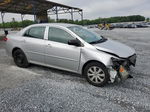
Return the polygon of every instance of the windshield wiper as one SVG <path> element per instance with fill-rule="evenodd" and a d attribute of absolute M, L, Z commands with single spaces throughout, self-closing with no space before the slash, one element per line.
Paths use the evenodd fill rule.
<path fill-rule="evenodd" d="M 101 43 L 107 41 L 107 39 L 106 38 L 102 38 L 102 39 L 96 41 L 90 42 L 90 44 L 94 44 Z"/>

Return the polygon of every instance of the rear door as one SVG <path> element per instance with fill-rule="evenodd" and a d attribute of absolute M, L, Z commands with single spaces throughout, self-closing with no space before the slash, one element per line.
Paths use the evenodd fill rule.
<path fill-rule="evenodd" d="M 29 61 L 35 62 L 38 63 L 42 63 L 43 65 L 44 61 L 44 55 L 45 51 L 44 50 L 45 42 L 44 38 L 45 32 L 46 27 L 40 26 L 36 26 L 38 27 L 33 27 L 27 30 L 24 35 L 25 39 L 23 40 L 25 40 L 24 44 L 25 52 Z"/>
<path fill-rule="evenodd" d="M 45 52 L 45 58 L 46 62 L 45 63 L 54 67 L 56 67 L 58 68 L 67 70 L 76 72 L 78 70 L 80 58 L 80 54 L 81 48 L 79 47 L 74 46 L 70 45 L 68 45 L 68 41 L 76 38 L 73 37 L 73 36 L 63 29 L 54 27 L 50 27 L 48 33 L 48 40 L 46 41 Z"/>

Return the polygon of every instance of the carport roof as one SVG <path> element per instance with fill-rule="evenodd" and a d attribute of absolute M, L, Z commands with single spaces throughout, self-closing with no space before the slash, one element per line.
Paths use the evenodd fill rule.
<path fill-rule="evenodd" d="M 61 10 L 64 10 L 62 9 L 67 10 L 65 9 L 69 10 L 71 9 L 75 10 L 82 11 L 82 9 L 78 8 L 65 5 L 53 2 L 46 0 L 0 0 L 0 11 L 3 12 L 15 13 L 28 14 L 39 14 L 44 12 L 48 10 L 53 8 L 54 7 L 61 7 Z"/>

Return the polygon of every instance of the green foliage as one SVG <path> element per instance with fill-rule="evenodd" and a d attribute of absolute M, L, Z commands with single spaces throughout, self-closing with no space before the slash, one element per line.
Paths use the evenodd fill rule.
<path fill-rule="evenodd" d="M 34 24 L 35 24 L 35 22 L 28 20 L 24 20 L 26 21 L 21 22 L 21 26 L 24 27 Z"/>
<path fill-rule="evenodd" d="M 0 36 L 0 41 L 3 40 L 3 36 Z"/>
<path fill-rule="evenodd" d="M 145 17 L 138 15 L 135 15 L 131 16 L 123 16 L 117 17 L 103 18 L 99 18 L 94 20 L 90 20 L 86 19 L 82 21 L 76 20 L 74 21 L 66 19 L 61 19 L 57 21 L 60 23 L 68 23 L 82 25 L 89 25 L 96 24 L 100 24 L 105 22 L 106 23 L 110 23 L 125 22 L 129 22 L 144 21 L 144 19 L 145 21 Z M 8 22 L 4 24 L 5 28 L 13 28 L 24 27 L 28 26 L 32 24 L 35 24 L 35 22 L 29 20 L 25 20 L 22 22 L 18 22 L 14 21 L 12 22 Z M 53 19 L 50 19 L 49 17 L 49 23 L 52 23 L 57 22 Z M 1 22 L 0 27 L 1 28 L 3 28 L 3 24 Z M 149 20 L 149 18 L 146 19 L 148 22 Z"/>
<path fill-rule="evenodd" d="M 74 21 L 65 19 L 61 19 L 57 22 L 62 23 L 69 23 L 81 25 L 83 24 L 84 25 L 89 25 L 96 24 L 105 23 L 103 22 L 108 23 L 112 23 L 125 22 L 129 22 L 144 21 L 145 19 L 145 17 L 143 16 L 138 15 L 134 15 L 132 16 L 125 16 L 117 17 L 103 18 L 99 18 L 94 20 L 90 20 L 86 19 L 82 21 L 77 21 L 79 20 Z"/>
<path fill-rule="evenodd" d="M 50 23 L 54 23 L 56 21 L 54 19 L 50 19 L 49 17 L 48 22 Z"/>
<path fill-rule="evenodd" d="M 150 22 L 150 18 L 146 18 L 146 22 Z"/>
<path fill-rule="evenodd" d="M 35 22 L 29 20 L 25 20 L 22 22 L 15 22 L 17 21 L 12 22 L 8 22 L 4 23 L 4 27 L 7 28 L 14 28 L 25 27 L 35 23 Z M 3 28 L 3 24 L 1 22 L 0 27 L 1 28 Z"/>

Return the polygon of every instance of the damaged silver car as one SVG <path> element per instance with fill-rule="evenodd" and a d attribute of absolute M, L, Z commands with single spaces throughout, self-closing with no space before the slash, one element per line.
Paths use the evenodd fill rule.
<path fill-rule="evenodd" d="M 9 35 L 4 39 L 6 42 L 6 49 L 9 55 L 13 56 L 16 65 L 23 68 L 28 67 L 30 63 L 51 67 L 59 69 L 73 72 L 78 73 L 84 75 L 89 83 L 95 86 L 103 86 L 109 82 L 114 83 L 115 81 L 119 81 L 126 80 L 129 76 L 130 66 L 135 66 L 136 62 L 136 55 L 135 50 L 123 44 L 113 40 L 105 38 L 80 26 L 76 25 L 68 24 L 55 23 L 53 24 L 40 24 L 32 25 L 22 30 L 14 35 Z"/>

